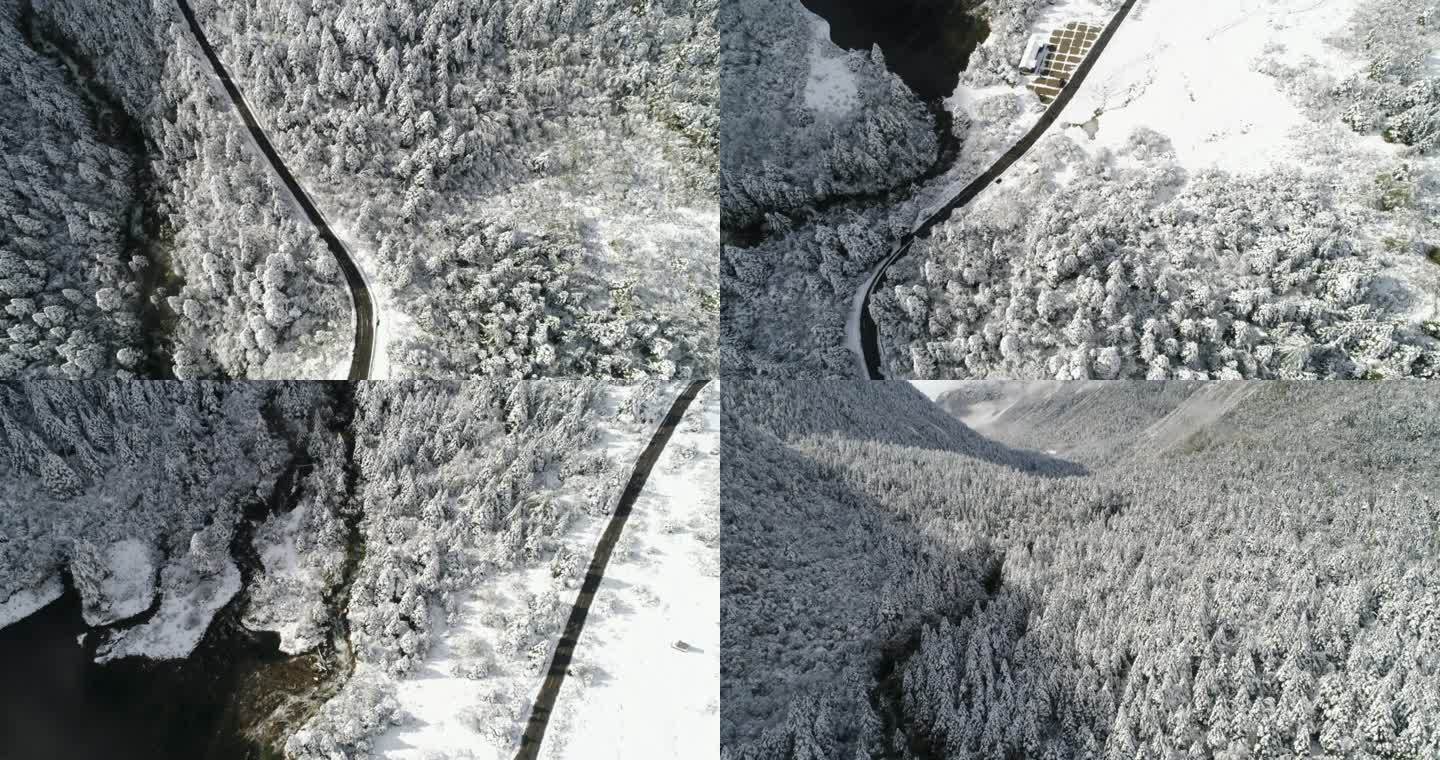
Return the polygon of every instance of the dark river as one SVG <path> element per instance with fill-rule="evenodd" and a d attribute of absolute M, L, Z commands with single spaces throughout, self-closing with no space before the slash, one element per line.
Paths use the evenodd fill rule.
<path fill-rule="evenodd" d="M 832 41 L 846 49 L 869 50 L 874 43 L 880 46 L 889 69 L 901 77 L 918 96 L 926 100 L 949 96 L 957 86 L 959 72 L 967 67 L 971 52 L 989 33 L 985 21 L 970 11 L 976 0 L 801 0 L 804 7 L 829 21 Z"/>

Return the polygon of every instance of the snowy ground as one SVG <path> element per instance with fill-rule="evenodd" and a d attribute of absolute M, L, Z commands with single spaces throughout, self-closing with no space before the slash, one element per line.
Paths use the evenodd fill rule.
<path fill-rule="evenodd" d="M 1306 62 L 1340 76 L 1361 65 L 1343 56 L 1325 41 L 1344 26 L 1360 0 L 1219 0 L 1199 4 L 1182 0 L 1148 0 L 1137 5 L 1102 54 L 1052 132 L 1067 134 L 1092 152 L 1122 147 L 1137 127 L 1151 128 L 1171 139 L 1177 161 L 1188 169 L 1213 167 L 1235 171 L 1268 169 L 1282 162 L 1298 165 L 1313 156 L 1311 134 L 1315 128 L 1270 75 L 1260 72 L 1259 60 L 1266 56 L 1291 63 Z M 947 101 L 948 110 L 972 124 L 956 165 L 917 196 L 915 220 L 920 223 L 1021 137 L 1044 112 L 1037 97 L 1022 86 L 972 88 L 962 84 Z M 1063 0 L 1046 9 L 1029 31 L 1043 34 L 1075 20 L 1105 25 L 1113 14 L 1092 0 Z M 1389 151 L 1379 139 L 1346 135 L 1356 146 L 1375 151 Z M 1347 129 L 1337 123 L 1326 130 L 1339 135 Z"/>
<path fill-rule="evenodd" d="M 476 645 L 490 652 L 503 651 L 504 625 L 495 625 L 497 614 L 526 609 L 527 605 L 559 603 L 567 615 L 578 589 L 578 578 L 564 585 L 554 578 L 547 563 L 536 563 L 531 566 L 498 572 L 488 577 L 485 587 L 469 595 L 447 627 L 436 626 L 435 641 L 425 662 L 411 677 L 398 683 L 397 699 L 409 719 L 374 739 L 375 756 L 405 760 L 428 760 L 435 757 L 498 760 L 513 756 L 529 707 L 542 679 L 555 641 L 530 653 L 524 662 L 514 662 L 503 655 L 496 657 L 491 672 L 480 678 L 468 678 L 456 668 L 465 657 L 459 649 Z M 631 466 L 654 432 L 651 426 L 640 429 L 606 426 L 594 450 L 617 462 L 616 475 L 623 479 L 629 476 Z M 608 519 L 608 514 L 578 518 L 562 541 L 578 558 L 582 574 Z M 611 419 L 630 389 L 610 387 L 600 413 Z M 679 392 L 678 386 L 659 391 L 668 404 Z M 476 721 L 476 714 L 486 715 L 488 720 Z M 499 694 L 501 704 L 489 696 Z"/>
<path fill-rule="evenodd" d="M 0 603 L 0 629 L 15 624 L 47 606 L 60 598 L 65 591 L 61 576 L 57 574 L 35 588 L 18 590 Z"/>
<path fill-rule="evenodd" d="M 552 760 L 619 760 L 633 758 L 719 758 L 719 392 L 713 382 L 694 403 L 657 464 L 618 544 L 577 649 L 571 677 L 566 680 L 540 757 Z M 682 652 L 670 646 L 678 639 L 693 648 Z"/>
<path fill-rule="evenodd" d="M 179 561 L 170 563 L 162 572 L 162 584 L 165 588 L 160 608 L 156 615 L 144 624 L 124 632 L 103 646 L 97 654 L 96 661 L 102 663 L 126 657 L 137 656 L 153 659 L 177 659 L 186 657 L 198 646 L 216 613 L 241 590 L 242 580 L 239 568 L 226 557 L 219 568 L 210 567 L 212 560 L 193 552 Z"/>
<path fill-rule="evenodd" d="M 104 574 L 94 588 L 94 593 L 85 595 L 83 612 L 86 623 L 93 627 L 101 627 L 136 616 L 150 607 L 156 592 L 156 568 L 152 550 L 146 543 L 135 539 L 127 539 L 112 544 L 104 553 Z"/>
<path fill-rule="evenodd" d="M 804 97 L 806 107 L 831 117 L 843 116 L 859 104 L 858 84 L 855 73 L 850 67 L 847 52 L 831 41 L 829 23 L 822 18 L 806 11 L 812 18 L 814 35 L 811 40 L 809 51 L 809 70 Z"/>
<path fill-rule="evenodd" d="M 1277 79 L 1260 71 L 1257 62 L 1264 54 L 1295 64 L 1312 59 L 1313 65 L 1336 74 L 1349 73 L 1361 64 L 1343 58 L 1326 40 L 1342 29 L 1358 4 L 1357 0 L 1213 0 L 1204 4 L 1179 0 L 1150 0 L 1139 5 L 1121 27 L 1068 107 L 1061 122 L 1074 127 L 1098 115 L 1093 142 L 1077 130 L 1071 131 L 1078 141 L 1094 148 L 1122 146 L 1136 127 L 1152 128 L 1172 140 L 1177 160 L 1188 169 L 1215 167 L 1233 171 L 1264 170 L 1284 160 L 1299 164 L 1309 155 L 1304 134 L 1309 120 L 1279 88 Z"/>

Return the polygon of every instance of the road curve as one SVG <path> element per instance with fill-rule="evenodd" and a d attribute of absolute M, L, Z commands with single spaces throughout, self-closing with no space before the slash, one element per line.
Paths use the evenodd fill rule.
<path fill-rule="evenodd" d="M 1125 0 L 1097 39 L 1094 46 L 1056 98 L 1024 137 L 912 232 L 905 235 L 862 286 L 863 294 L 858 311 L 860 344 L 865 370 L 870 380 L 882 380 L 877 328 L 869 309 L 871 296 L 883 281 L 890 266 L 910 249 L 917 238 L 926 237 L 935 226 L 946 221 L 954 210 L 967 204 L 1029 150 L 1053 124 L 1088 75 L 1097 59 L 1138 0 Z"/>
<path fill-rule="evenodd" d="M 547 674 L 536 699 L 515 760 L 536 760 L 555 704 L 566 676 L 592 603 L 602 581 L 611 556 L 636 501 L 641 494 L 650 473 L 688 408 L 709 380 L 698 380 L 690 383 L 675 400 L 665 418 L 638 459 L 609 523 L 599 541 L 577 598 L 552 658 Z"/>
<path fill-rule="evenodd" d="M 363 275 L 351 254 L 281 159 L 248 106 L 243 96 L 214 51 L 187 0 L 175 0 L 197 42 L 262 153 L 313 225 L 334 256 L 344 275 L 352 298 L 356 326 L 351 364 L 347 379 L 353 381 L 369 379 L 375 340 L 376 320 L 371 293 Z"/>

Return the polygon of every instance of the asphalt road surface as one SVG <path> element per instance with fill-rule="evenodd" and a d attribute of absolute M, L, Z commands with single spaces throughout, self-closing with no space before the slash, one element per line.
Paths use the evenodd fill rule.
<path fill-rule="evenodd" d="M 598 544 L 562 635 L 557 645 L 544 681 L 537 697 L 515 760 L 536 760 L 555 704 L 571 663 L 575 648 L 581 636 L 591 604 L 601 584 L 612 553 L 636 501 L 642 492 L 650 473 L 688 408 L 708 381 L 702 380 L 690 383 L 677 398 L 638 460 L 614 513 Z"/>
<path fill-rule="evenodd" d="M 186 0 L 176 0 L 195 38 L 262 153 L 313 225 L 338 262 L 352 296 L 356 328 L 348 381 L 368 380 L 374 348 L 376 319 L 370 290 L 354 259 L 307 194 L 282 161 L 248 106 L 242 94 L 222 64 Z"/>
<path fill-rule="evenodd" d="M 908 251 L 917 238 L 926 237 L 935 226 L 948 220 L 954 210 L 967 204 L 1029 150 L 1053 124 L 1083 82 L 1101 53 L 1135 4 L 1137 0 L 1126 0 L 1116 12 L 1099 37 L 1090 53 L 1075 71 L 1073 76 L 1031 130 L 983 173 L 966 186 L 940 209 L 925 220 L 919 228 L 903 237 L 892 252 L 882 261 L 876 273 L 866 284 L 859 314 L 859 330 L 863 361 L 869 379 L 876 380 L 882 379 L 877 327 L 870 313 L 870 300 L 873 293 L 882 283 L 890 266 Z"/>

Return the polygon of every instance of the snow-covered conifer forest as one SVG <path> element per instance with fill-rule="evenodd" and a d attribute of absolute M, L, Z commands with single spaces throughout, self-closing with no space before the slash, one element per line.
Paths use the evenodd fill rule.
<path fill-rule="evenodd" d="M 722 746 L 731 760 L 822 758 L 1314 757 L 1427 759 L 1440 753 L 1440 535 L 1437 395 L 1423 382 L 962 383 L 919 390 L 904 382 L 727 382 L 723 397 Z"/>
<path fill-rule="evenodd" d="M 163 757 L 363 758 L 509 758 L 513 755 L 592 554 L 639 456 L 681 389 L 672 383 L 609 387 L 594 380 L 393 382 L 371 384 L 38 381 L 0 384 L 0 663 L 57 634 L 85 689 L 73 702 L 47 696 L 66 689 L 0 687 L 0 754 L 66 746 L 42 727 L 9 721 L 24 709 L 69 716 L 76 731 L 94 730 L 125 709 L 96 699 L 119 690 L 122 703 L 164 692 L 163 704 L 197 704 L 180 718 L 170 706 L 132 718 L 163 740 Z M 712 383 L 685 412 L 641 492 L 596 595 L 542 746 L 546 757 L 586 757 L 586 747 L 621 753 L 650 745 L 693 758 L 718 754 L 718 391 Z M 617 704 L 654 706 L 664 726 L 641 720 L 617 726 L 607 715 Z M 656 666 L 687 675 L 658 693 L 649 673 Z M 128 729 L 109 739 L 117 757 L 129 757 Z"/>
<path fill-rule="evenodd" d="M 1432 0 L 1145 0 L 1128 12 L 1059 116 L 1016 161 L 917 241 L 885 274 L 867 306 L 877 328 L 878 370 L 888 377 L 1030 379 L 1265 379 L 1434 377 L 1440 370 L 1440 171 L 1434 151 L 1440 116 L 1440 10 Z M 932 143 L 938 124 L 922 109 L 888 111 L 876 103 L 904 104 L 905 83 L 877 74 L 883 55 L 840 49 L 825 36 L 826 23 L 796 2 L 749 12 L 738 2 L 734 11 L 764 28 L 722 26 L 722 62 L 728 84 L 723 94 L 722 188 L 749 187 L 742 200 L 722 191 L 722 363 L 731 375 L 855 376 L 861 369 L 861 293 L 888 252 L 1041 123 L 1045 108 L 1016 64 L 1028 38 L 1079 21 L 1103 27 L 1122 4 L 1109 0 L 991 0 L 973 8 L 989 27 L 951 94 L 928 104 L 949 116 L 938 153 L 911 150 Z M 845 155 L 892 182 L 885 186 L 836 183 L 816 169 L 820 155 Z M 753 49 L 810 51 L 771 64 Z M 857 126 L 874 117 L 907 136 L 896 140 L 877 127 Z M 765 116 L 779 103 L 802 115 L 785 120 Z"/>
<path fill-rule="evenodd" d="M 379 2 L 194 0 L 196 19 L 269 140 L 356 262 L 375 310 L 373 377 L 588 376 L 630 381 L 713 374 L 716 365 L 718 108 L 715 0 L 612 2 Z M 341 265 L 261 153 L 173 0 L 0 0 L 0 138 L 7 170 L 0 180 L 0 326 L 9 338 L 0 354 L 0 376 L 172 376 L 182 378 L 346 378 L 358 326 Z"/>
<path fill-rule="evenodd" d="M 724 77 L 721 81 L 722 146 L 721 205 L 725 227 L 741 228 L 762 222 L 766 214 L 785 214 L 828 198 L 887 190 L 915 177 L 937 158 L 938 143 L 933 116 L 900 79 L 885 68 L 882 52 L 844 51 L 830 44 L 826 26 L 797 0 L 736 0 L 721 4 L 719 21 Z M 812 82 L 817 66 L 836 81 Z"/>

